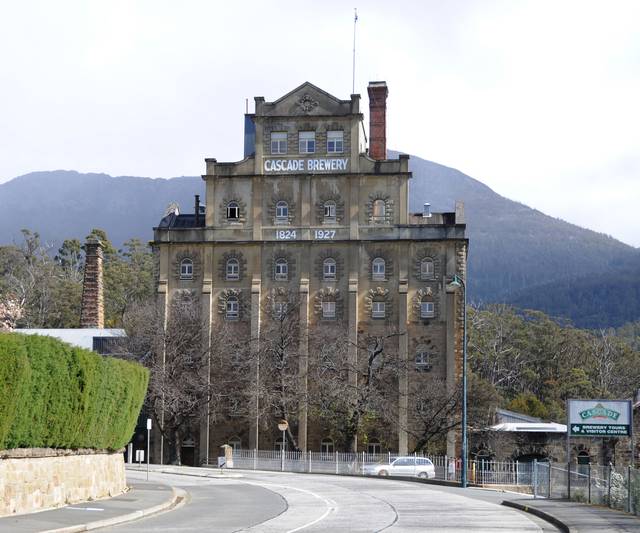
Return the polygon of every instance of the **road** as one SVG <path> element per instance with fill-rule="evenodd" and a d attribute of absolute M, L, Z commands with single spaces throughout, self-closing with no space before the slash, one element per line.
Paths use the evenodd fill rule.
<path fill-rule="evenodd" d="M 391 533 L 429 531 L 527 532 L 556 531 L 553 527 L 532 516 L 498 505 L 499 496 L 487 496 L 474 489 L 468 489 L 465 493 L 460 489 L 393 480 L 319 475 L 254 472 L 243 472 L 242 477 L 226 478 L 208 478 L 152 472 L 150 480 L 173 485 L 186 490 L 189 495 L 185 504 L 172 511 L 131 523 L 107 529 L 116 532 L 227 532 L 244 531 L 256 533 L 331 532 L 368 533 L 384 531 Z M 130 480 L 143 479 L 143 473 L 129 471 Z"/>

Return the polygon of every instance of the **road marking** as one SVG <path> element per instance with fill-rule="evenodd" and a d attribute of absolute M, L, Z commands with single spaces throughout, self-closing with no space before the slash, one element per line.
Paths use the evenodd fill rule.
<path fill-rule="evenodd" d="M 104 509 L 102 508 L 83 507 L 69 507 L 69 509 L 77 510 L 90 511 L 104 511 Z"/>
<path fill-rule="evenodd" d="M 280 484 L 268 483 L 263 483 L 244 481 L 244 483 L 266 487 L 270 486 L 284 488 L 308 494 L 324 502 L 327 508 L 325 512 L 319 517 L 309 522 L 295 528 L 286 531 L 286 533 L 294 533 L 310 527 L 323 520 L 331 513 L 337 511 L 339 505 L 333 500 L 331 500 L 309 490 Z"/>

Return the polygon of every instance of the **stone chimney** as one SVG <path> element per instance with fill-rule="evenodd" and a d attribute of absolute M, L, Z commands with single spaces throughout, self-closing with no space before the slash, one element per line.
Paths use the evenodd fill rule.
<path fill-rule="evenodd" d="M 103 257 L 102 244 L 100 240 L 94 236 L 90 236 L 85 243 L 85 263 L 82 298 L 80 328 L 104 328 L 104 307 L 103 284 Z"/>
<path fill-rule="evenodd" d="M 387 159 L 386 146 L 386 102 L 388 94 L 388 89 L 385 81 L 373 81 L 368 84 L 370 133 L 369 138 L 369 155 L 372 159 L 379 160 Z"/>

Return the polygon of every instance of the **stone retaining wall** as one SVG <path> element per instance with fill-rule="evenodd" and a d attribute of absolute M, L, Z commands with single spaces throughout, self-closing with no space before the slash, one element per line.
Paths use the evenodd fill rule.
<path fill-rule="evenodd" d="M 88 450 L 22 449 L 0 451 L 0 516 L 23 513 L 85 501 L 118 495 L 126 489 L 126 482 L 123 453 Z"/>

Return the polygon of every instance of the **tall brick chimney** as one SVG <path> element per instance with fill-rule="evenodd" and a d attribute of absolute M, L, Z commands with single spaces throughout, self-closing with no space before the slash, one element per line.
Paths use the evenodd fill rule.
<path fill-rule="evenodd" d="M 102 244 L 100 240 L 94 236 L 90 236 L 85 243 L 85 263 L 82 298 L 80 328 L 104 328 L 104 307 L 103 284 L 103 257 Z"/>
<path fill-rule="evenodd" d="M 379 160 L 386 159 L 386 102 L 388 94 L 388 89 L 385 81 L 371 81 L 368 86 L 370 123 L 369 148 L 369 155 L 372 159 Z"/>

